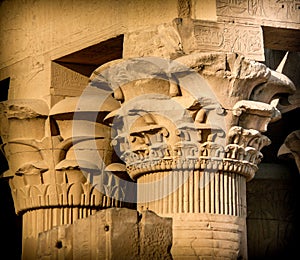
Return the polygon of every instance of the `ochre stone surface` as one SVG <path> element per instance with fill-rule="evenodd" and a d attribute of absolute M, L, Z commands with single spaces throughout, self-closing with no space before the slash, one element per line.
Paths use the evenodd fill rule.
<path fill-rule="evenodd" d="M 56 227 L 49 231 L 40 233 L 39 238 L 37 255 L 37 259 L 111 259 L 139 259 L 143 260 L 150 259 L 172 259 L 170 251 L 172 243 L 172 220 L 168 218 L 162 218 L 149 211 L 143 211 L 140 216 L 137 211 L 123 208 L 123 209 L 112 208 L 99 211 L 95 214 L 87 218 L 75 221 L 73 224 Z"/>
<path fill-rule="evenodd" d="M 239 257 L 247 258 L 246 231 L 246 182 L 252 179 L 262 158 L 261 149 L 271 142 L 264 134 L 270 121 L 278 120 L 280 113 L 273 101 L 279 93 L 293 94 L 295 87 L 287 77 L 269 69 L 263 64 L 246 59 L 242 56 L 231 53 L 194 53 L 189 55 L 184 55 L 169 63 L 158 59 L 139 59 L 121 60 L 98 68 L 91 77 L 93 86 L 111 86 L 115 99 L 121 103 L 120 107 L 108 115 L 106 119 L 116 131 L 113 144 L 120 158 L 125 162 L 127 171 L 131 178 L 137 181 L 137 204 L 139 210 L 150 209 L 160 215 L 173 218 L 173 238 L 172 255 L 174 259 L 180 259 L 184 255 L 188 257 L 206 256 L 235 259 Z M 228 219 L 228 232 L 235 233 L 235 239 L 209 245 L 210 241 L 199 236 L 181 238 L 193 228 L 193 221 L 201 221 L 207 218 L 226 229 L 222 219 Z M 198 252 L 194 252 L 195 247 L 187 248 L 188 243 L 196 243 Z M 190 67 L 193 71 L 189 72 Z M 218 218 L 219 213 L 222 217 Z"/>
<path fill-rule="evenodd" d="M 247 248 L 254 249 L 257 245 L 247 246 L 246 218 L 247 214 L 246 183 L 254 178 L 263 157 L 262 149 L 269 144 L 268 126 L 290 112 L 299 110 L 299 57 L 296 52 L 285 54 L 281 63 L 271 69 L 260 61 L 269 64 L 265 59 L 270 48 L 284 51 L 299 51 L 300 1 L 205 0 L 131 1 L 27 1 L 13 0 L 0 3 L 0 80 L 9 86 L 8 96 L 1 97 L 0 110 L 0 122 L 1 148 L 7 158 L 9 169 L 2 174 L 9 182 L 16 212 L 23 218 L 22 259 L 85 259 L 120 259 L 121 254 L 125 259 L 247 259 Z M 299 170 L 299 131 L 295 128 L 290 131 L 278 154 L 280 158 L 295 159 Z M 257 182 L 250 190 L 251 208 L 258 189 L 265 189 Z M 271 232 L 273 226 L 268 222 L 266 232 Z M 284 62 L 293 59 L 289 69 Z M 253 238 L 253 221 L 249 235 Z M 261 243 L 262 247 L 268 247 L 269 243 Z M 265 222 L 259 219 L 257 226 Z"/>

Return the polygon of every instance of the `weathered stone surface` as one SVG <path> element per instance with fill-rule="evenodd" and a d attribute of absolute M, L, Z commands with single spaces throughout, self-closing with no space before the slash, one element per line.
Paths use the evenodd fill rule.
<path fill-rule="evenodd" d="M 63 100 L 66 97 L 75 96 L 79 96 L 86 87 L 88 83 L 88 78 L 57 63 L 53 62 L 51 65 L 51 88 L 52 100 L 51 104 L 52 106 L 59 101 Z"/>
<path fill-rule="evenodd" d="M 41 100 L 18 100 L 3 102 L 1 106 L 2 122 L 1 128 L 3 144 L 2 148 L 8 160 L 9 170 L 4 173 L 2 177 L 9 178 L 16 213 L 23 216 L 23 259 L 34 259 L 38 234 L 55 226 L 72 223 L 77 219 L 84 218 L 94 213 L 99 209 L 115 206 L 121 206 L 120 198 L 124 196 L 124 193 L 117 184 L 117 177 L 109 172 L 104 171 L 104 167 L 112 162 L 112 150 L 110 146 L 110 128 L 100 123 L 100 119 L 112 110 L 118 108 L 118 103 L 112 99 L 96 109 L 89 111 L 89 116 L 80 112 L 81 106 L 77 106 L 78 98 L 72 98 L 57 103 L 50 111 L 46 103 Z M 104 182 L 108 184 L 110 191 L 103 187 Z M 77 132 L 72 131 L 75 124 Z M 78 109 L 77 117 L 74 115 Z M 102 158 L 102 163 L 98 158 Z"/>
<path fill-rule="evenodd" d="M 137 200 L 126 193 L 129 177 L 138 183 L 137 199 L 139 210 L 149 209 L 162 216 L 188 215 L 200 217 L 204 214 L 219 214 L 236 218 L 241 233 L 246 234 L 243 223 L 246 213 L 245 182 L 253 178 L 262 157 L 260 150 L 271 141 L 260 133 L 265 131 L 269 121 L 277 119 L 280 114 L 276 107 L 279 93 L 289 95 L 295 91 L 294 85 L 288 78 L 273 72 L 264 65 L 233 53 L 195 53 L 182 56 L 173 61 L 157 58 L 137 58 L 119 60 L 106 64 L 95 71 L 91 77 L 89 85 L 79 97 L 65 98 L 45 113 L 43 107 L 23 108 L 19 103 L 20 113 L 15 111 L 16 105 L 6 107 L 7 128 L 17 123 L 38 125 L 36 119 L 41 120 L 38 134 L 33 132 L 28 136 L 8 136 L 4 148 L 11 168 L 5 175 L 9 178 L 17 212 L 24 215 L 24 257 L 31 257 L 33 253 L 27 249 L 36 247 L 36 238 L 38 234 L 57 225 L 72 224 L 75 220 L 85 218 L 100 209 L 124 206 Z M 224 246 L 234 249 L 221 255 L 223 244 L 217 257 L 247 257 L 244 249 L 240 253 L 235 241 L 227 241 Z M 174 258 L 181 258 L 180 250 L 185 248 L 184 241 L 174 239 Z M 199 248 L 206 248 L 211 241 L 196 238 Z M 213 246 L 195 254 L 213 255 Z M 242 236 L 238 236 L 238 244 L 245 249 L 246 243 Z M 37 219 L 47 219 L 43 225 L 37 224 Z M 145 247 L 145 255 L 153 254 Z M 110 146 L 111 139 L 115 152 Z M 43 112 L 33 113 L 34 109 Z M 147 233 L 145 241 L 151 236 Z"/>
<path fill-rule="evenodd" d="M 205 1 L 196 0 L 192 1 L 181 1 L 182 10 L 185 10 L 185 14 L 178 17 L 187 19 L 178 28 L 182 27 L 181 33 L 184 50 L 195 48 L 199 50 L 226 51 L 232 51 L 237 52 L 254 59 L 264 61 L 264 47 L 271 49 L 295 51 L 299 51 L 299 41 L 300 37 L 299 30 L 299 5 L 298 1 L 252 1 L 248 0 L 236 1 L 228 1 L 224 0 L 212 1 Z M 195 43 L 190 44 L 191 41 Z"/>
<path fill-rule="evenodd" d="M 8 159 L 10 169 L 2 175 L 9 178 L 17 212 L 23 215 L 24 258 L 34 258 L 37 234 L 54 226 L 73 223 L 77 219 L 85 218 L 97 210 L 113 206 L 123 206 L 128 186 L 120 184 L 120 180 L 137 179 L 138 185 L 147 184 L 145 189 L 139 189 L 139 208 L 149 208 L 161 215 L 184 214 L 205 214 L 226 216 L 233 222 L 237 219 L 243 219 L 246 213 L 245 186 L 246 181 L 252 179 L 262 158 L 261 148 L 269 143 L 269 139 L 262 135 L 269 123 L 280 118 L 278 111 L 287 112 L 299 107 L 299 94 L 288 97 L 296 89 L 288 79 L 258 63 L 244 58 L 244 56 L 257 60 L 264 60 L 263 47 L 299 51 L 299 1 L 247 1 L 203 0 L 157 1 L 31 1 L 1 1 L 0 42 L 0 80 L 10 78 L 9 102 L 4 105 L 5 116 L 1 118 L 2 147 Z M 114 58 L 127 58 L 150 56 L 174 59 L 197 71 L 203 80 L 193 89 L 188 88 L 196 82 L 184 80 L 192 70 L 187 73 L 179 65 L 168 67 L 170 74 L 163 72 L 167 60 L 153 67 L 143 61 L 138 61 L 131 67 L 113 69 L 122 59 L 106 64 L 96 71 L 90 79 L 95 88 L 105 87 L 102 94 L 84 92 L 90 69 Z M 191 240 L 199 249 L 198 254 L 213 255 L 214 241 L 202 239 Z M 246 256 L 236 251 L 236 240 L 222 243 L 219 248 L 232 247 L 233 251 L 224 251 L 223 257 Z M 107 98 L 106 107 L 96 106 L 99 96 Z M 123 132 L 116 125 L 130 122 L 132 127 Z M 104 70 L 107 83 L 104 87 L 97 78 Z M 288 70 L 298 75 L 297 61 Z M 74 236 L 79 241 L 83 241 L 80 230 L 76 230 Z M 190 254 L 190 248 L 183 248 L 191 242 L 183 241 L 182 250 Z M 233 230 L 245 230 L 242 220 Z M 297 150 L 293 144 L 288 155 L 297 155 Z M 117 54 L 112 43 L 117 37 L 118 43 Z M 133 70 L 138 71 L 139 79 L 129 73 Z M 281 100 L 290 101 L 291 106 L 283 106 Z M 79 112 L 77 108 L 85 110 L 91 104 L 87 114 Z M 84 102 L 79 102 L 81 93 L 87 98 Z M 223 52 L 219 53 L 196 53 L 200 51 Z M 167 197 L 161 198 L 156 194 L 167 193 Z M 71 131 L 74 125 L 80 126 L 76 131 Z M 285 99 L 278 98 L 278 93 L 283 94 Z M 175 253 L 181 254 L 179 244 Z M 135 201 L 135 192 L 132 197 L 128 201 Z M 55 62 L 64 62 L 64 68 Z M 222 234 L 219 229 L 215 237 Z M 154 200 L 149 199 L 154 193 Z M 185 183 L 178 187 L 180 181 Z"/>
<path fill-rule="evenodd" d="M 285 102 L 281 102 L 277 105 L 282 114 L 287 113 L 290 111 L 294 110 L 299 109 L 300 105 L 300 76 L 297 69 L 299 63 L 300 57 L 300 56 L 299 52 L 286 52 L 280 63 L 280 64 L 276 70 L 277 71 L 281 73 L 282 73 L 290 78 L 294 84 L 296 88 L 296 92 L 292 95 L 288 96 Z M 272 53 L 270 53 L 270 60 L 272 57 Z M 273 57 L 274 61 L 276 61 L 275 57 Z"/>
<path fill-rule="evenodd" d="M 231 126 L 237 124 L 238 117 L 233 117 L 230 120 L 231 111 L 237 102 L 241 102 L 243 100 L 254 100 L 248 104 L 253 104 L 252 110 L 256 110 L 255 106 L 266 106 L 261 103 L 267 103 L 275 107 L 277 104 L 272 105 L 273 99 L 277 99 L 275 93 L 285 93 L 290 96 L 296 89 L 292 81 L 285 76 L 272 70 L 271 70 L 261 63 L 250 60 L 240 55 L 237 56 L 231 53 L 224 54 L 220 53 L 212 53 L 208 54 L 202 53 L 194 53 L 175 59 L 179 62 L 194 69 L 207 80 L 214 93 L 221 105 L 226 111 L 226 122 L 230 122 Z M 279 116 L 278 112 L 276 108 L 269 119 L 273 120 Z M 267 128 L 265 124 L 262 128 L 263 129 Z M 250 116 L 248 122 L 252 121 Z M 230 127 L 225 129 L 228 131 Z M 261 95 L 256 94 L 261 92 Z"/>
<path fill-rule="evenodd" d="M 173 238 L 172 226 L 173 220 L 170 218 L 164 218 L 158 217 L 155 213 L 151 211 L 146 210 L 141 212 L 141 219 L 139 223 L 140 247 L 139 257 L 136 259 L 172 259 L 172 256 L 170 252 L 172 244 L 172 236 Z"/>
<path fill-rule="evenodd" d="M 112 208 L 100 211 L 93 215 L 87 218 L 75 221 L 73 224 L 56 227 L 49 231 L 44 232 L 39 235 L 39 242 L 37 254 L 37 259 L 118 259 L 172 259 L 170 252 L 172 241 L 172 220 L 167 218 L 162 218 L 149 211 L 145 211 L 139 216 L 137 211 L 123 208 L 123 209 Z"/>
<path fill-rule="evenodd" d="M 227 258 L 247 257 L 245 236 L 246 198 L 246 181 L 253 178 L 262 157 L 260 150 L 271 141 L 260 133 L 265 131 L 269 122 L 278 118 L 280 114 L 273 99 L 280 93 L 292 94 L 295 90 L 293 83 L 286 77 L 272 71 L 262 64 L 246 59 L 242 56 L 231 53 L 194 53 L 179 57 L 173 62 L 167 62 L 157 58 L 124 60 L 97 69 L 92 77 L 92 84 L 103 89 L 110 87 L 116 99 L 120 101 L 120 107 L 106 117 L 115 131 L 113 144 L 119 156 L 126 164 L 127 172 L 138 184 L 138 210 L 149 209 L 162 216 L 173 217 L 174 223 L 178 214 L 187 219 L 182 234 L 190 234 L 192 227 L 192 219 L 205 218 L 205 214 L 214 218 L 215 214 L 220 214 L 224 219 L 228 216 L 230 224 L 229 232 L 241 231 L 236 238 L 217 245 L 208 239 L 201 239 L 199 235 L 182 240 L 181 235 L 175 236 L 177 227 L 173 226 L 174 238 L 173 257 L 180 260 L 182 256 L 191 257 L 204 255 L 212 257 Z M 198 246 L 189 248 L 185 245 L 194 243 Z M 215 224 L 222 226 L 222 220 L 218 219 Z"/>
<path fill-rule="evenodd" d="M 154 28 L 142 29 L 144 30 L 131 32 L 125 35 L 124 44 L 125 42 L 123 56 L 125 58 L 137 57 L 154 56 L 168 58 L 174 58 L 179 56 L 183 54 L 182 46 L 180 37 L 177 30 L 173 24 L 163 24 Z M 136 42 L 140 42 L 138 41 L 142 41 L 137 46 Z"/>
<path fill-rule="evenodd" d="M 215 1 L 207 0 L 193 0 L 192 3 L 191 14 L 191 18 L 193 19 L 204 20 L 215 21 L 217 20 L 216 5 Z"/>
<path fill-rule="evenodd" d="M 297 131 L 294 131 L 287 136 L 284 143 L 280 148 L 280 149 L 278 152 L 278 156 L 284 158 L 290 158 L 292 157 L 295 161 L 298 168 L 300 174 L 300 130 L 295 130 Z"/>
<path fill-rule="evenodd" d="M 290 259 L 299 251 L 299 227 L 298 223 L 299 215 L 299 175 L 291 170 L 291 164 L 287 164 L 261 163 L 255 179 L 247 184 L 247 225 L 248 251 L 249 259 Z"/>
<path fill-rule="evenodd" d="M 107 2 L 83 2 L 77 3 L 68 0 L 63 3 L 59 1 L 43 2 L 37 3 L 32 0 L 25 2 L 18 0 L 12 0 L 1 4 L 0 47 L 1 51 L 0 56 L 0 80 L 10 76 L 11 80 L 9 94 L 9 99 L 40 98 L 45 98 L 49 105 L 51 101 L 51 87 L 58 93 L 66 92 L 60 87 L 51 85 L 51 62 L 69 54 L 111 38 L 148 27 L 154 27 L 164 23 L 170 23 L 177 15 L 177 2 L 172 0 L 162 2 L 157 0 L 149 2 L 134 1 L 128 2 L 111 1 Z M 74 82 L 67 75 L 57 74 L 57 80 Z M 101 55 L 106 56 L 105 51 Z M 138 40 L 142 43 L 143 39 Z"/>
<path fill-rule="evenodd" d="M 185 19 L 177 19 L 177 26 L 182 42 L 183 50 L 186 54 L 194 52 L 207 51 L 212 51 L 233 52 L 241 54 L 249 58 L 260 61 L 264 61 L 263 38 L 261 27 L 258 25 L 252 25 L 224 22 L 205 21 Z"/>
<path fill-rule="evenodd" d="M 217 14 L 220 20 L 225 18 L 233 20 L 232 19 L 245 22 L 249 22 L 253 23 L 262 24 L 266 26 L 272 26 L 293 28 L 300 29 L 299 23 L 300 21 L 300 5 L 299 1 L 295 0 L 290 1 L 288 0 L 282 0 L 278 1 L 274 0 L 264 1 L 240 0 L 238 1 L 216 0 L 217 8 Z"/>
<path fill-rule="evenodd" d="M 227 215 L 209 214 L 173 214 L 173 243 L 171 252 L 175 259 L 197 259 L 201 258 L 216 259 L 231 259 L 246 258 L 247 251 L 245 232 L 245 218 L 241 218 Z"/>

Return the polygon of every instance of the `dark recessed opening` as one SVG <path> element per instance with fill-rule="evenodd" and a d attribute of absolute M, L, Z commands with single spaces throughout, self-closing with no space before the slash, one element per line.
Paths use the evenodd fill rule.
<path fill-rule="evenodd" d="M 264 47 L 269 49 L 287 51 L 292 51 L 296 52 L 300 51 L 300 30 L 293 29 L 277 28 L 273 27 L 263 26 L 262 29 L 263 29 L 263 33 Z"/>
<path fill-rule="evenodd" d="M 96 68 L 109 61 L 122 58 L 123 48 L 123 43 L 124 35 L 120 35 L 118 36 L 99 43 L 83 49 L 73 53 L 60 58 L 54 61 L 55 62 L 61 65 L 79 73 L 85 76 L 89 77 Z"/>
<path fill-rule="evenodd" d="M 58 240 L 55 245 L 56 248 L 61 249 L 63 246 L 62 241 L 60 240 Z"/>
<path fill-rule="evenodd" d="M 264 156 L 263 161 L 265 163 L 273 163 L 290 164 L 294 164 L 293 160 L 289 161 L 285 161 L 279 158 L 278 158 L 277 154 L 281 146 L 284 142 L 286 137 L 292 132 L 296 130 L 300 129 L 300 121 L 295 119 L 299 118 L 300 112 L 300 108 L 298 108 L 282 115 L 282 118 L 276 122 L 272 123 L 268 125 L 268 130 L 265 134 L 270 138 L 272 142 L 270 145 L 263 148 L 262 152 Z"/>
<path fill-rule="evenodd" d="M 3 254 L 9 254 L 11 259 L 21 259 L 22 239 L 22 217 L 16 215 L 13 201 L 9 184 L 9 180 L 2 175 L 8 168 L 8 164 L 6 159 L 3 153 L 1 148 L 2 144 L 2 140 L 0 137 L 0 229 L 2 233 L 5 237 L 0 244 L 0 249 Z M 7 78 L 0 81 L 0 102 L 8 100 L 8 93 L 10 82 L 10 78 Z"/>
<path fill-rule="evenodd" d="M 109 225 L 105 225 L 104 227 L 104 231 L 107 231 L 105 232 L 109 231 Z"/>
<path fill-rule="evenodd" d="M 11 259 L 21 259 L 22 241 L 22 217 L 16 215 L 14 207 L 13 199 L 12 197 L 8 179 L 1 176 L 7 169 L 8 171 L 8 165 L 6 160 L 4 156 L 0 150 L 0 226 L 1 232 L 5 237 L 0 244 L 0 249 L 3 254 L 9 254 Z M 0 138 L 0 147 L 2 143 Z"/>
<path fill-rule="evenodd" d="M 6 78 L 6 79 L 0 81 L 0 102 L 4 101 L 8 99 L 8 93 L 10 82 L 10 78 Z"/>

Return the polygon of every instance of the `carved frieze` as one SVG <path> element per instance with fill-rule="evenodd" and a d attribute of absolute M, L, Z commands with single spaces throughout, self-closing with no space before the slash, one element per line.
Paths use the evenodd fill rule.
<path fill-rule="evenodd" d="M 270 0 L 266 1 L 260 0 L 216 0 L 217 8 L 217 15 L 221 18 L 226 18 L 245 21 L 255 21 L 255 23 L 259 23 L 268 26 L 274 25 L 299 29 L 300 15 L 300 0 Z"/>
<path fill-rule="evenodd" d="M 189 53 L 196 51 L 231 52 L 242 54 L 247 57 L 255 60 L 264 61 L 263 38 L 261 27 L 257 25 L 251 25 L 228 22 L 224 22 L 218 21 L 219 22 L 196 20 L 183 19 L 181 20 L 177 20 L 178 29 L 181 36 L 184 52 Z"/>
<path fill-rule="evenodd" d="M 240 53 L 248 57 L 253 59 L 260 60 L 262 55 L 263 48 L 262 37 L 262 33 L 259 27 L 257 26 L 242 25 L 226 23 L 219 23 L 200 21 L 194 21 L 194 35 L 196 42 L 197 48 L 198 48 L 204 51 L 218 51 L 233 52 Z"/>

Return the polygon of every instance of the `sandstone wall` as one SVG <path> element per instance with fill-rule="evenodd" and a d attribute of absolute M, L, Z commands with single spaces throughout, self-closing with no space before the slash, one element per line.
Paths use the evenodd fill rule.
<path fill-rule="evenodd" d="M 43 98 L 49 102 L 51 81 L 50 77 L 51 61 L 89 46 L 124 33 L 172 21 L 177 15 L 177 1 L 116 1 L 45 1 L 2 1 L 0 9 L 1 22 L 0 41 L 0 80 L 11 77 L 9 99 L 30 98 Z"/>

